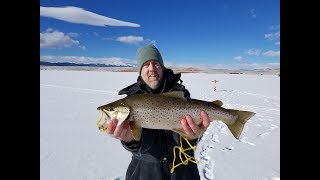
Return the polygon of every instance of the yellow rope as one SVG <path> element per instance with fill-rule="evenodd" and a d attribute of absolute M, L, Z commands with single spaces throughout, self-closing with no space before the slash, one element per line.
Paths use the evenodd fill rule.
<path fill-rule="evenodd" d="M 103 112 L 102 111 L 101 117 L 98 119 L 97 124 L 97 125 L 100 131 L 101 130 L 103 132 L 104 132 L 108 129 L 104 126 L 107 122 L 106 121 L 106 119 L 103 124 L 100 124 L 100 122 L 103 116 Z"/>
<path fill-rule="evenodd" d="M 195 151 L 196 150 L 196 146 L 192 146 L 189 142 L 187 138 L 183 137 L 190 147 L 185 149 L 182 146 L 182 136 L 180 133 L 180 146 L 175 146 L 173 149 L 174 156 L 172 168 L 171 167 L 170 173 L 173 173 L 175 168 L 183 164 L 184 165 L 188 165 L 189 161 L 190 161 L 197 164 L 200 163 L 193 157 L 192 157 L 185 152 L 191 150 Z M 176 157 L 175 149 L 178 149 L 179 151 L 179 155 L 181 162 L 180 164 L 174 165 Z M 182 155 L 183 153 L 185 160 L 183 160 Z"/>

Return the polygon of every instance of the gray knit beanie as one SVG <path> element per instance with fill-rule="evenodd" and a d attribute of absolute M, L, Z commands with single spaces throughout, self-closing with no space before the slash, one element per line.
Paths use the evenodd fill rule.
<path fill-rule="evenodd" d="M 151 44 L 144 47 L 138 49 L 137 52 L 136 61 L 137 59 L 137 69 L 139 72 L 139 76 L 141 73 L 141 71 L 143 64 L 149 60 L 153 60 L 158 61 L 161 65 L 163 69 L 164 67 L 164 66 L 163 62 L 162 57 L 158 49 L 152 44 Z"/>

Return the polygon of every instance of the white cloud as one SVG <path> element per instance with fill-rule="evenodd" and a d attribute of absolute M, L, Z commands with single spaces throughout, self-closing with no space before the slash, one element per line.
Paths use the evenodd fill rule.
<path fill-rule="evenodd" d="M 250 9 L 250 13 L 252 18 L 256 18 L 257 16 L 256 15 L 254 7 L 253 9 Z"/>
<path fill-rule="evenodd" d="M 79 41 L 73 39 L 70 37 L 73 37 L 77 35 L 77 33 L 67 33 L 70 35 L 66 35 L 62 32 L 48 28 L 45 33 L 40 33 L 40 48 L 60 49 L 67 47 L 76 46 L 77 46 L 83 49 L 84 48 L 85 50 L 85 47 L 80 45 Z"/>
<path fill-rule="evenodd" d="M 244 61 L 244 58 L 240 56 L 236 56 L 235 58 L 234 56 L 234 60 L 239 61 Z"/>
<path fill-rule="evenodd" d="M 261 54 L 261 50 L 259 49 L 250 49 L 244 52 L 244 53 L 250 56 L 259 56 Z"/>
<path fill-rule="evenodd" d="M 280 56 L 280 51 L 276 51 L 268 50 L 270 51 L 263 52 L 262 55 L 267 56 Z"/>
<path fill-rule="evenodd" d="M 80 35 L 78 33 L 74 33 L 70 32 L 72 33 L 67 33 L 68 36 L 73 37 L 78 37 Z"/>
<path fill-rule="evenodd" d="M 152 44 L 156 45 L 156 41 L 154 40 L 148 39 L 144 39 L 144 37 L 140 36 L 135 36 L 129 35 L 131 36 L 123 36 L 115 38 L 101 38 L 104 40 L 109 40 L 123 42 L 121 43 L 134 44 L 140 46 L 149 45 L 147 44 Z"/>
<path fill-rule="evenodd" d="M 116 65 L 120 65 L 135 64 L 135 62 L 129 59 L 122 58 L 118 57 L 112 57 L 106 58 L 108 57 L 98 58 L 91 57 L 77 56 L 41 56 L 40 59 L 40 61 L 57 63 L 58 62 L 66 62 L 75 63 L 90 64 L 94 64 L 98 63 L 100 64 L 104 64 L 108 65 L 109 64 Z"/>
<path fill-rule="evenodd" d="M 142 42 L 144 40 L 143 37 L 139 36 L 123 36 L 119 37 L 115 40 L 117 41 L 131 44 L 136 44 Z"/>
<path fill-rule="evenodd" d="M 276 40 L 280 39 L 280 31 L 278 31 L 274 33 L 265 34 L 264 37 L 269 40 Z"/>
<path fill-rule="evenodd" d="M 86 50 L 86 47 L 84 46 L 79 46 L 79 48 L 83 49 L 81 50 Z"/>
<path fill-rule="evenodd" d="M 280 25 L 273 25 L 268 28 L 271 30 L 279 30 L 280 29 Z"/>
<path fill-rule="evenodd" d="M 100 26 L 123 26 L 136 27 L 140 27 L 140 25 L 134 23 L 122 21 L 107 17 L 94 13 L 85 10 L 81 8 L 69 6 L 65 7 L 41 7 L 40 5 L 40 16 L 48 17 L 57 19 L 73 23 L 85 24 L 89 25 Z"/>
<path fill-rule="evenodd" d="M 95 36 L 99 36 L 100 35 L 96 32 L 93 32 L 94 37 Z"/>
<path fill-rule="evenodd" d="M 280 41 L 279 41 L 274 44 L 276 45 L 280 45 Z"/>
<path fill-rule="evenodd" d="M 267 34 L 265 34 L 264 37 L 269 40 L 272 40 L 273 38 L 273 34 L 271 33 Z"/>

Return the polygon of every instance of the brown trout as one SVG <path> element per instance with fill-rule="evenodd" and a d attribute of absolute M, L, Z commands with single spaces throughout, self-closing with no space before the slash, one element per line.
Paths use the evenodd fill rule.
<path fill-rule="evenodd" d="M 192 117 L 195 123 L 199 125 L 202 121 L 200 114 L 200 111 L 204 111 L 208 114 L 210 121 L 220 121 L 227 125 L 227 126 L 235 138 L 239 139 L 245 124 L 255 114 L 254 112 L 231 109 L 226 109 L 221 107 L 223 103 L 219 100 L 211 102 L 194 99 L 186 100 L 182 91 L 173 91 L 160 94 L 140 94 L 128 96 L 108 104 L 100 106 L 96 109 L 102 111 L 106 121 L 102 124 L 98 124 L 99 129 L 106 129 L 108 124 L 113 119 L 117 119 L 119 126 L 123 121 L 128 120 L 132 134 L 135 140 L 139 140 L 141 135 L 141 128 L 160 129 L 172 130 L 180 134 L 184 135 L 182 126 L 180 120 L 188 114 Z"/>

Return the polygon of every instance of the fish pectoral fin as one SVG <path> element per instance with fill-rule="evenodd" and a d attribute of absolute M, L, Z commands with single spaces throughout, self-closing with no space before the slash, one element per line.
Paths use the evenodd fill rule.
<path fill-rule="evenodd" d="M 138 127 L 134 121 L 130 121 L 129 124 L 132 136 L 134 139 L 134 140 L 139 141 L 141 136 L 142 129 L 139 125 Z"/>
<path fill-rule="evenodd" d="M 111 117 L 113 117 L 110 119 L 117 119 L 118 121 L 117 127 L 118 126 L 122 124 L 122 122 L 123 122 L 129 117 L 130 113 L 130 108 L 128 107 L 123 107 L 116 110 L 117 111 L 109 112 Z"/>
<path fill-rule="evenodd" d="M 214 103 L 214 104 L 220 107 L 223 105 L 223 102 L 219 100 L 216 100 L 212 102 Z"/>
<path fill-rule="evenodd" d="M 173 91 L 169 92 L 163 93 L 160 94 L 168 97 L 173 97 L 181 99 L 185 101 L 187 101 L 187 100 L 184 96 L 184 92 L 182 91 Z"/>
<path fill-rule="evenodd" d="M 127 118 L 129 114 L 127 115 L 122 115 L 124 114 L 120 115 L 117 115 L 115 119 L 117 119 L 118 123 L 117 126 L 120 126 Z"/>

